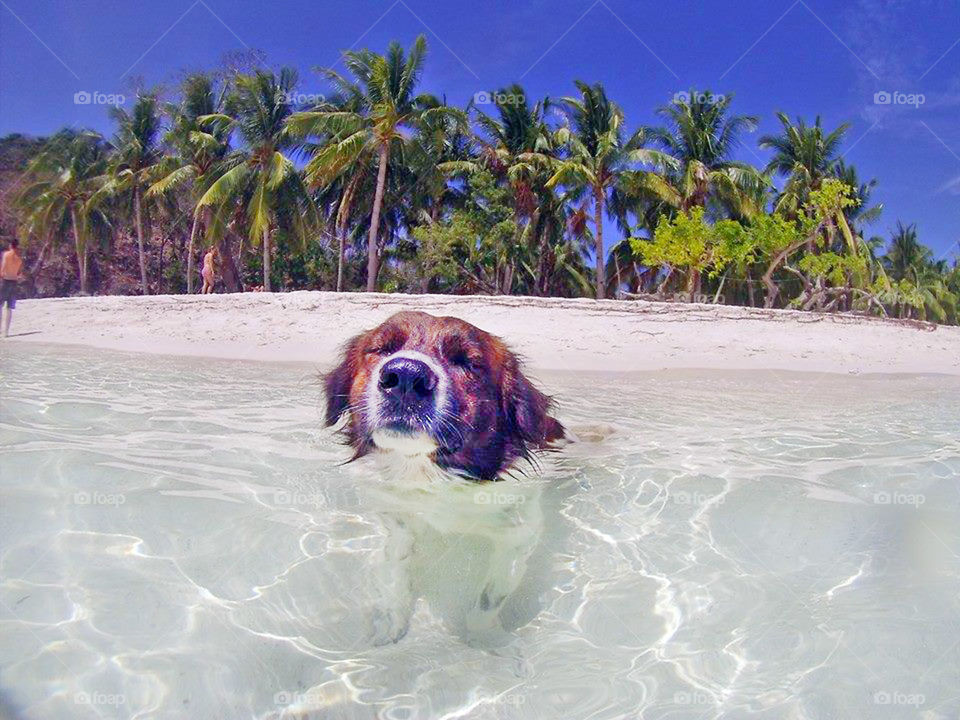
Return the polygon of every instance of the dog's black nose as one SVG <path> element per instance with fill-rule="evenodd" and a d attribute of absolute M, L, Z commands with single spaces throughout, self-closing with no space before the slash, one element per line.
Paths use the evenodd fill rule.
<path fill-rule="evenodd" d="M 437 377 L 426 363 L 416 359 L 404 357 L 390 359 L 381 369 L 378 385 L 381 391 L 385 395 L 397 398 L 424 399 L 432 396 L 437 384 Z"/>

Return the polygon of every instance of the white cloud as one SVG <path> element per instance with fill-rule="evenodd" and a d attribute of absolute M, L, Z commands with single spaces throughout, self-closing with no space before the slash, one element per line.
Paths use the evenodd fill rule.
<path fill-rule="evenodd" d="M 952 195 L 960 195 L 960 175 L 959 175 L 949 180 L 940 187 L 937 192 L 942 193 L 946 192 Z"/>

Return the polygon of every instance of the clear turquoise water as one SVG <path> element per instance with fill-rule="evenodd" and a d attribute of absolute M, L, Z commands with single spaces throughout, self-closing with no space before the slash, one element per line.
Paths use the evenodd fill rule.
<path fill-rule="evenodd" d="M 526 513 L 523 575 L 501 613 L 505 636 L 486 644 L 465 633 L 456 613 L 479 557 L 490 549 L 473 525 L 438 536 L 410 569 L 415 603 L 400 632 L 370 631 L 372 614 L 392 600 L 382 589 L 396 574 L 396 538 L 371 490 L 379 478 L 364 462 L 341 467 L 345 452 L 320 425 L 320 390 L 311 367 L 177 359 L 8 343 L 0 360 L 0 687 L 8 715 L 27 718 L 753 718 L 955 718 L 960 706 L 960 380 L 934 377 L 873 377 L 707 372 L 540 376 L 564 406 L 560 416 L 584 436 L 527 482 L 541 493 Z"/>

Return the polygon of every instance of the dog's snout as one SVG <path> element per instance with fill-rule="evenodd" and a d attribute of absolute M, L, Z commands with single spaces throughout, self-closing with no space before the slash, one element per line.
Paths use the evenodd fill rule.
<path fill-rule="evenodd" d="M 383 394 L 400 398 L 410 397 L 422 399 L 432 396 L 437 384 L 437 376 L 425 362 L 412 358 L 400 357 L 391 360 L 384 364 L 381 370 L 378 385 Z"/>

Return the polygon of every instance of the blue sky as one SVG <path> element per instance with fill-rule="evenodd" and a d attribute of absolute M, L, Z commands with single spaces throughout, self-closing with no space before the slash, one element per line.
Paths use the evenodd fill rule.
<path fill-rule="evenodd" d="M 338 3 L 319 0 L 148 0 L 0 0 L 0 133 L 46 134 L 68 124 L 110 132 L 105 105 L 74 103 L 75 92 L 129 94 L 130 82 L 174 83 L 180 70 L 215 67 L 225 52 L 250 48 L 265 51 L 268 65 L 299 68 L 303 93 L 323 93 L 325 88 L 311 68 L 336 64 L 341 50 L 361 46 L 381 51 L 392 38 L 408 45 L 418 33 L 426 34 L 430 50 L 422 88 L 463 104 L 475 93 L 519 81 L 533 98 L 571 94 L 573 80 L 600 81 L 624 108 L 629 126 L 656 123 L 655 108 L 692 86 L 735 95 L 735 111 L 761 116 L 761 130 L 747 137 L 739 158 L 759 164 L 769 156 L 755 146 L 758 135 L 777 130 L 775 110 L 810 119 L 820 113 L 827 127 L 850 122 L 845 161 L 856 165 L 862 177 L 880 180 L 875 197 L 886 205 L 882 219 L 872 227 L 872 233 L 886 236 L 898 219 L 918 223 L 921 239 L 943 257 L 956 255 L 960 231 L 960 4 L 955 0 L 729 0 L 642 2 L 623 0 L 557 0 L 540 2 L 403 0 L 358 0 Z M 877 92 L 901 93 L 914 104 L 876 104 Z"/>

